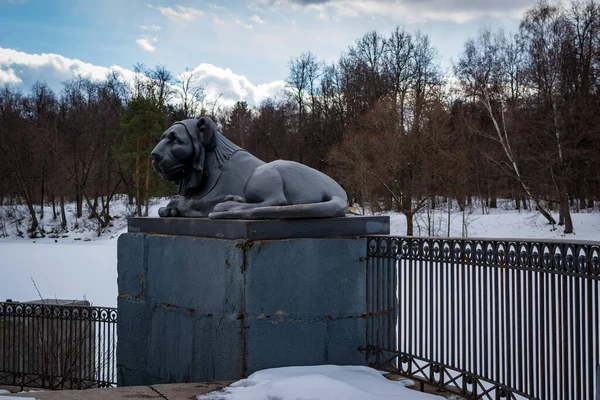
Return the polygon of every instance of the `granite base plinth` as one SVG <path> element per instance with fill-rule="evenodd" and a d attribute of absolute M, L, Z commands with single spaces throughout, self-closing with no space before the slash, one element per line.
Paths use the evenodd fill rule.
<path fill-rule="evenodd" d="M 250 240 L 246 238 L 223 239 L 166 233 L 139 232 L 122 234 L 118 242 L 119 336 L 117 353 L 118 385 L 123 386 L 184 382 L 204 382 L 240 379 L 260 369 L 294 365 L 339 364 L 365 364 L 365 355 L 358 349 L 365 345 L 366 325 L 366 240 L 351 232 L 347 237 Z"/>

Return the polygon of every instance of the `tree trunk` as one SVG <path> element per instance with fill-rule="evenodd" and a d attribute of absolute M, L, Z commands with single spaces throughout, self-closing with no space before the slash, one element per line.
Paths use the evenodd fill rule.
<path fill-rule="evenodd" d="M 534 201 L 539 212 L 548 220 L 549 224 L 553 224 L 552 225 L 556 224 L 556 222 L 555 220 L 545 208 L 541 205 L 537 199 L 534 199 Z"/>
<path fill-rule="evenodd" d="M 31 217 L 31 225 L 28 231 L 30 232 L 30 233 L 32 237 L 39 225 L 39 224 L 33 205 L 30 201 L 27 201 L 28 210 L 29 210 Z"/>
<path fill-rule="evenodd" d="M 41 182 L 40 193 L 40 219 L 42 219 L 43 221 L 44 215 L 44 195 L 45 195 L 44 191 L 45 183 L 44 185 L 45 177 L 45 165 L 43 165 L 42 170 Z"/>
<path fill-rule="evenodd" d="M 107 196 L 107 202 L 104 207 L 105 211 L 106 220 L 110 220 L 110 196 Z"/>
<path fill-rule="evenodd" d="M 448 202 L 447 205 L 447 237 L 450 237 L 451 233 L 451 202 Z"/>
<path fill-rule="evenodd" d="M 564 234 L 573 234 L 573 224 L 570 212 L 568 195 L 563 191 L 561 194 L 560 206 L 561 212 L 562 217 L 564 221 Z"/>
<path fill-rule="evenodd" d="M 53 194 L 51 196 L 52 202 L 53 220 L 56 220 L 57 216 L 56 209 L 56 200 Z"/>
<path fill-rule="evenodd" d="M 413 236 L 413 213 L 411 212 L 406 212 L 405 210 L 404 214 L 406 218 L 407 224 L 407 236 Z"/>
<path fill-rule="evenodd" d="M 97 212 L 98 206 L 98 194 L 96 193 L 95 197 L 94 195 L 94 200 L 92 204 L 92 207 L 95 213 Z"/>
<path fill-rule="evenodd" d="M 83 200 L 82 196 L 78 187 L 76 187 L 76 216 L 77 218 L 81 218 L 82 216 Z"/>
<path fill-rule="evenodd" d="M 29 212 L 31 217 L 31 225 L 28 231 L 30 233 L 30 237 L 34 237 L 33 236 L 39 225 L 34 206 L 33 202 L 33 198 L 28 190 L 24 188 L 23 190 L 26 203 Z"/>
<path fill-rule="evenodd" d="M 64 194 L 61 193 L 60 198 L 60 204 L 61 222 L 61 226 L 63 230 L 65 230 L 67 226 L 67 221 L 66 217 L 65 208 Z"/>
<path fill-rule="evenodd" d="M 147 160 L 145 179 L 145 195 L 144 193 L 145 207 L 144 216 L 148 218 L 149 198 L 149 185 L 150 175 L 151 161 L 151 157 L 149 156 L 148 155 Z"/>
<path fill-rule="evenodd" d="M 134 182 L 135 189 L 136 195 L 136 201 L 137 215 L 139 218 L 142 214 L 141 194 L 140 181 L 140 154 L 139 156 L 140 148 L 140 140 L 138 135 L 136 142 L 136 162 Z"/>
<path fill-rule="evenodd" d="M 564 225 L 565 217 L 563 212 L 562 199 L 561 202 L 559 205 L 559 219 L 558 224 L 559 226 L 563 226 Z"/>

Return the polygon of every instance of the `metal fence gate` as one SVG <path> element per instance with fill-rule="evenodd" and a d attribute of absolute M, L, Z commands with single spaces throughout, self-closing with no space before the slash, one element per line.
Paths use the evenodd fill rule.
<path fill-rule="evenodd" d="M 35 303 L 23 303 L 1 302 L 0 307 L 0 384 L 27 387 L 55 389 L 83 389 L 95 387 L 107 387 L 116 385 L 116 333 L 117 309 L 113 308 Z"/>
<path fill-rule="evenodd" d="M 368 325 L 367 340 L 367 356 L 370 364 L 395 371 L 475 399 L 521 398 L 536 399 L 594 399 L 598 378 L 596 373 L 600 360 L 600 251 L 598 242 L 581 242 L 468 239 L 382 237 L 368 237 L 367 278 Z"/>

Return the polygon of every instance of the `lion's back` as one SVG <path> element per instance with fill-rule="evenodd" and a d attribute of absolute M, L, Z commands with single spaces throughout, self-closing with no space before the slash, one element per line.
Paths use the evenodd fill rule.
<path fill-rule="evenodd" d="M 297 162 L 285 160 L 276 160 L 265 165 L 276 170 L 282 178 L 284 182 L 284 190 L 286 197 L 292 203 L 308 203 L 325 201 L 335 197 L 346 199 L 346 193 L 337 182 L 325 174 L 317 170 Z"/>

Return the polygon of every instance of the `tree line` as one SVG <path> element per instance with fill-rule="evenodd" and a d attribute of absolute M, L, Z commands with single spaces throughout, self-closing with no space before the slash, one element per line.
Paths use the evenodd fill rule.
<path fill-rule="evenodd" d="M 337 62 L 326 64 L 313 53 L 307 52 L 290 60 L 285 92 L 251 109 L 245 101 L 228 108 L 220 106 L 218 99 L 208 99 L 194 72 L 187 71 L 176 78 L 163 66 L 148 69 L 138 64 L 134 82 L 126 82 L 114 73 L 101 83 L 78 78 L 65 82 L 58 95 L 43 83 L 36 83 L 26 95 L 6 86 L 0 93 L 0 146 L 5 162 L 0 164 L 0 203 L 26 203 L 31 219 L 30 232 L 35 233 L 39 218 L 45 218 L 41 204 L 52 204 L 53 216 L 66 223 L 64 203 L 74 200 L 79 218 L 85 210 L 104 228 L 110 221 L 110 202 L 117 192 L 127 194 L 138 215 L 147 215 L 150 197 L 171 195 L 176 190 L 150 169 L 149 153 L 163 131 L 175 121 L 209 114 L 227 137 L 265 161 L 290 158 L 330 174 L 344 186 L 357 210 L 397 210 L 407 217 L 407 234 L 412 236 L 414 214 L 453 198 L 463 208 L 475 198 L 481 199 L 483 207 L 496 207 L 496 198 L 512 198 L 518 208 L 536 208 L 551 224 L 562 224 L 566 233 L 573 233 L 571 210 L 593 208 L 600 189 L 600 112 L 600 8 L 593 0 L 562 7 L 540 2 L 526 12 L 516 33 L 493 32 L 485 28 L 465 43 L 450 75 L 442 74 L 438 53 L 426 34 L 397 28 L 388 34 L 370 31 L 350 45 Z M 551 214 L 558 210 L 558 222 Z"/>

